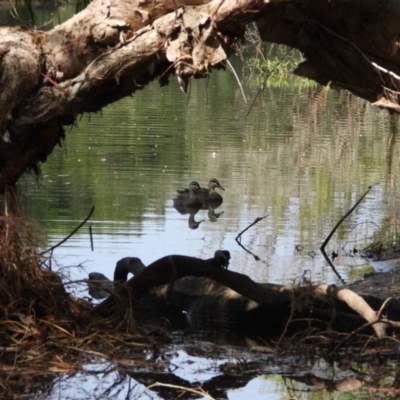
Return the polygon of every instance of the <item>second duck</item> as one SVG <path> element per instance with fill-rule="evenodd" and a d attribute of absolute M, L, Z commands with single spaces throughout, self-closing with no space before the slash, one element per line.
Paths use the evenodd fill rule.
<path fill-rule="evenodd" d="M 198 195 L 201 189 L 199 183 L 195 181 L 189 183 L 189 188 L 182 191 L 177 191 L 179 195 L 175 198 L 173 200 L 174 207 L 178 209 L 185 207 L 197 207 L 201 209 L 202 203 Z"/>

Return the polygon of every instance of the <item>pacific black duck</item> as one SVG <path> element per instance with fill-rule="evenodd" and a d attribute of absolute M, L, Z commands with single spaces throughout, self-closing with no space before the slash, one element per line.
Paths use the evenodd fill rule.
<path fill-rule="evenodd" d="M 178 190 L 178 196 L 172 200 L 175 208 L 178 209 L 185 207 L 196 207 L 200 208 L 202 206 L 202 202 L 198 196 L 198 192 L 200 191 L 200 184 L 196 181 L 192 181 L 189 185 L 188 189 L 180 192 Z"/>

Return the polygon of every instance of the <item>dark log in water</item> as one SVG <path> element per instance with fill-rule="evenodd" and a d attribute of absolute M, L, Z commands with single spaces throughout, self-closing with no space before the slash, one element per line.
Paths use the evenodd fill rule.
<path fill-rule="evenodd" d="M 189 323 L 197 330 L 212 327 L 227 327 L 239 329 L 261 330 L 266 334 L 275 334 L 311 326 L 321 329 L 330 329 L 347 332 L 363 328 L 370 332 L 374 331 L 379 338 L 385 336 L 387 327 L 398 327 L 400 324 L 382 317 L 382 305 L 388 318 L 397 319 L 398 308 L 393 302 L 386 303 L 381 299 L 372 295 L 361 296 L 346 287 L 339 288 L 334 285 L 296 286 L 291 287 L 272 284 L 262 284 L 255 282 L 248 276 L 222 268 L 225 262 L 217 257 L 206 260 L 178 255 L 171 255 L 157 260 L 129 281 L 96 308 L 96 312 L 104 316 L 112 315 L 117 318 L 122 317 L 121 311 L 139 302 L 155 308 L 168 318 L 171 314 L 167 310 L 186 311 Z"/>

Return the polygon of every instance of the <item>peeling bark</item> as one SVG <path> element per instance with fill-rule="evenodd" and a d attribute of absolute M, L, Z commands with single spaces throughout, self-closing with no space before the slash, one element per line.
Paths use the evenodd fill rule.
<path fill-rule="evenodd" d="M 239 2 L 232 0 L 177 0 L 173 1 L 95 0 L 82 12 L 48 32 L 23 30 L 19 28 L 0 28 L 0 193 L 7 184 L 14 184 L 27 168 L 37 168 L 37 164 L 44 161 L 64 135 L 62 126 L 72 124 L 78 115 L 99 110 L 106 105 L 132 94 L 156 78 L 164 85 L 171 74 L 175 74 L 182 91 L 186 89 L 188 79 L 206 77 L 213 68 L 224 68 L 226 61 L 233 52 L 233 44 L 243 39 L 247 23 L 256 21 L 263 40 L 289 45 L 300 50 L 306 59 L 294 72 L 335 88 L 344 88 L 380 107 L 399 113 L 400 63 L 400 3 L 374 0 L 336 1 L 304 0 L 243 0 Z"/>

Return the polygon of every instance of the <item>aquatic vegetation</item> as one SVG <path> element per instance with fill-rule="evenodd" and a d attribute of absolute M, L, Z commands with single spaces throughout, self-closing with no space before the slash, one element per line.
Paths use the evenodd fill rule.
<path fill-rule="evenodd" d="M 289 61 L 284 61 L 276 58 L 264 60 L 258 57 L 254 56 L 246 59 L 246 69 L 252 74 L 256 74 L 260 75 L 267 74 L 277 76 L 287 75 L 290 74 L 293 68 L 293 64 Z"/>

